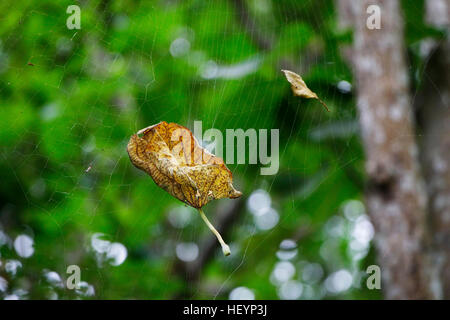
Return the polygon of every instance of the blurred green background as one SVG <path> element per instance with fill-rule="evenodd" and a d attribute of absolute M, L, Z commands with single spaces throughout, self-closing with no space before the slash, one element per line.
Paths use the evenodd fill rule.
<path fill-rule="evenodd" d="M 338 31 L 334 1 L 257 0 L 243 1 L 218 0 L 158 1 L 22 1 L 2 0 L 0 6 L 0 298 L 38 299 L 212 299 L 380 299 L 381 292 L 366 288 L 366 267 L 376 262 L 372 246 L 373 228 L 366 214 L 362 198 L 364 182 L 364 161 L 358 130 L 352 74 L 340 55 L 340 48 L 351 43 L 352 34 Z M 280 170 L 275 176 L 260 176 L 259 165 L 229 165 L 237 188 L 245 193 L 241 200 L 217 200 L 203 209 L 221 230 L 232 251 L 231 257 L 223 257 L 220 247 L 195 210 L 184 205 L 156 186 L 149 176 L 133 167 L 126 152 L 127 139 L 138 130 L 164 120 L 193 128 L 194 120 L 202 120 L 203 129 L 280 129 Z M 423 1 L 404 1 L 406 40 L 409 50 L 412 75 L 422 66 L 415 45 L 429 33 L 422 23 Z M 294 97 L 280 68 L 291 69 L 303 76 L 306 82 L 330 107 L 330 114 L 316 101 Z M 81 30 L 68 30 L 66 8 L 73 3 L 81 7 Z M 81 288 L 76 290 L 65 289 L 68 265 L 79 265 L 81 272 Z"/>

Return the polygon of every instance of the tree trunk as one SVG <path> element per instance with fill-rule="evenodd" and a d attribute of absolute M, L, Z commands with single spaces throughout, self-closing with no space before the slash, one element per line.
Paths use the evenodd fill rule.
<path fill-rule="evenodd" d="M 434 290 L 443 298 L 450 299 L 450 107 L 450 40 L 448 37 L 441 42 L 430 40 L 422 44 L 429 46 L 432 52 L 428 58 L 428 62 L 423 73 L 423 84 L 415 102 L 418 113 L 418 120 L 423 134 L 421 144 L 421 156 L 429 200 L 429 210 L 431 221 L 433 248 L 433 265 L 441 281 L 434 281 Z M 450 4 L 447 0 L 427 0 L 426 5 L 426 21 L 436 27 L 447 29 L 447 35 L 449 34 Z"/>
<path fill-rule="evenodd" d="M 406 66 L 403 27 L 399 1 L 391 0 L 367 0 L 355 1 L 341 0 L 339 8 L 354 7 L 344 11 L 353 13 L 355 32 L 351 58 L 357 85 L 357 104 L 364 147 L 366 155 L 366 170 L 368 177 L 368 185 L 366 195 L 366 202 L 370 216 L 376 230 L 375 243 L 382 276 L 382 288 L 387 299 L 428 299 L 433 297 L 429 288 L 429 271 L 426 252 L 426 213 L 427 197 L 420 171 L 413 119 L 413 113 Z M 369 15 L 365 12 L 369 5 L 378 5 L 381 10 L 381 29 L 370 30 L 365 24 Z"/>

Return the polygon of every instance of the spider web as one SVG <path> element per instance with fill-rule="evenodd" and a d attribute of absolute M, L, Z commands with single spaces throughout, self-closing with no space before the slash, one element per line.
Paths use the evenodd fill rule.
<path fill-rule="evenodd" d="M 229 298 L 304 299 L 334 297 L 352 297 L 360 288 L 373 230 L 361 201 L 361 191 L 353 178 L 362 172 L 363 158 L 357 135 L 358 129 L 352 96 L 351 75 L 337 52 L 336 19 L 332 1 L 237 1 L 158 1 L 147 4 L 130 1 L 122 4 L 106 1 L 81 2 L 81 30 L 68 30 L 65 25 L 67 2 L 46 1 L 34 6 L 23 4 L 13 10 L 18 18 L 0 18 L 11 25 L 2 32 L 0 49 L 1 95 L 10 109 L 3 135 L 8 143 L 2 154 L 2 170 L 9 172 L 6 179 L 20 196 L 15 198 L 4 190 L 0 244 L 3 262 L 19 261 L 23 266 L 23 272 L 7 272 L 8 288 L 0 291 L 6 297 L 35 297 L 34 293 L 21 290 L 16 278 L 29 276 L 27 268 L 43 269 L 40 277 L 49 284 L 49 297 L 72 297 L 71 293 L 58 287 L 67 278 L 66 267 L 71 264 L 80 265 L 83 288 L 74 293 L 80 297 L 162 299 L 167 298 Z M 225 137 L 225 129 L 280 129 L 280 171 L 274 176 L 259 176 L 259 166 L 230 164 L 236 184 L 245 194 L 245 204 L 227 230 L 225 239 L 232 246 L 231 258 L 222 257 L 218 244 L 195 278 L 189 269 L 201 255 L 202 242 L 212 237 L 193 209 L 184 206 L 156 187 L 151 179 L 131 166 L 125 150 L 130 134 L 163 120 L 193 128 L 194 121 L 202 120 L 203 130 L 219 128 Z M 317 102 L 294 98 L 280 69 L 293 67 L 332 110 L 329 115 Z M 218 211 L 226 211 L 232 200 L 222 200 L 204 209 L 214 220 Z M 26 258 L 27 242 L 17 241 L 19 234 L 33 239 L 34 253 Z M 58 278 L 50 278 L 49 271 L 57 271 Z"/>

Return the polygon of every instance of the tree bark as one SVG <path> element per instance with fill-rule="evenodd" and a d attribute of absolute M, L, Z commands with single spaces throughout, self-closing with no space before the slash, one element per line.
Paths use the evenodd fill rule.
<path fill-rule="evenodd" d="M 422 131 L 421 152 L 421 159 L 423 166 L 427 190 L 429 198 L 428 209 L 430 214 L 433 249 L 433 265 L 440 280 L 433 282 L 433 289 L 440 298 L 450 299 L 450 107 L 450 41 L 448 37 L 439 43 L 433 40 L 423 42 L 423 45 L 427 45 L 431 50 L 423 75 L 422 87 L 415 102 L 415 106 L 418 111 L 418 122 Z M 439 28 L 447 29 L 447 35 L 449 34 L 450 4 L 447 0 L 427 0 L 426 5 L 426 19 L 429 24 Z"/>
<path fill-rule="evenodd" d="M 426 213 L 427 197 L 420 169 L 409 86 L 405 55 L 403 27 L 399 1 L 393 0 L 367 0 L 355 1 L 341 0 L 338 7 L 346 12 L 353 12 L 355 32 L 351 58 L 357 85 L 357 104 L 364 148 L 366 155 L 366 169 L 368 180 L 366 202 L 370 216 L 376 230 L 375 241 L 378 262 L 381 268 L 382 278 L 382 288 L 387 299 L 426 299 L 433 298 L 429 285 L 430 274 L 427 257 L 427 242 Z M 369 5 L 378 5 L 381 10 L 381 29 L 370 30 L 365 24 L 369 15 L 365 12 Z"/>

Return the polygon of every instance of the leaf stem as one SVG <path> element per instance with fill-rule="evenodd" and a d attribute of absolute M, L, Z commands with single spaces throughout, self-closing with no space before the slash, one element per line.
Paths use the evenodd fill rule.
<path fill-rule="evenodd" d="M 320 103 L 325 107 L 328 112 L 330 112 L 330 111 L 326 104 L 319 98 L 317 98 Z"/>
<path fill-rule="evenodd" d="M 229 247 L 223 240 L 220 234 L 209 221 L 201 208 L 198 208 L 200 215 L 208 227 L 214 234 L 217 238 L 222 247 L 223 254 L 226 256 L 229 256 L 231 252 Z"/>

